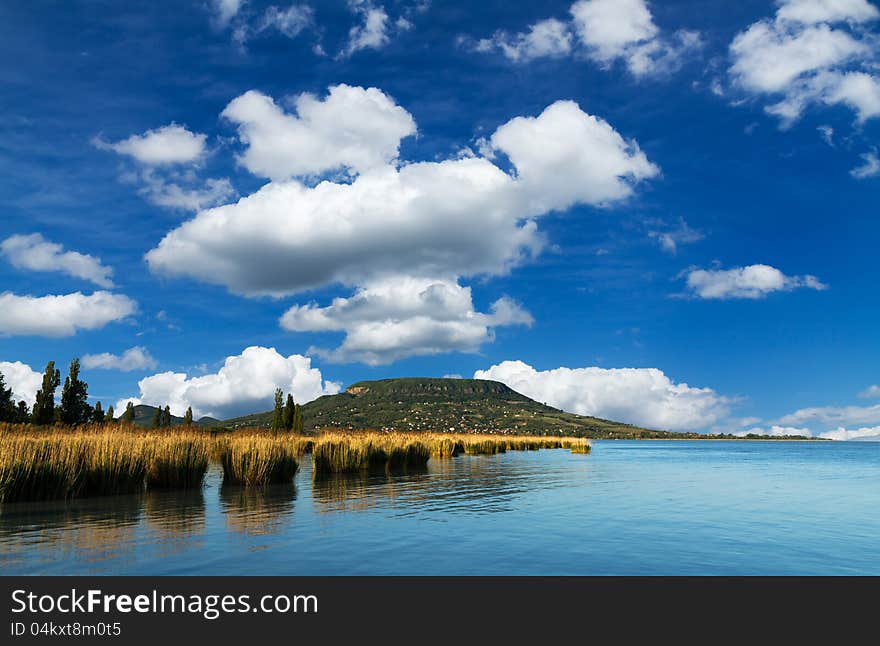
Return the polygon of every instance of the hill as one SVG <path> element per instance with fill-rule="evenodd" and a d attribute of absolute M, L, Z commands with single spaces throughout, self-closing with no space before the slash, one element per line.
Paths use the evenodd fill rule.
<path fill-rule="evenodd" d="M 343 393 L 321 397 L 303 406 L 304 429 L 308 431 L 327 427 L 409 431 L 443 431 L 465 433 L 509 433 L 543 435 L 551 434 L 597 438 L 683 438 L 682 434 L 651 430 L 602 419 L 571 414 L 535 401 L 496 381 L 465 379 L 403 378 L 375 381 L 364 381 L 353 384 Z M 267 427 L 271 425 L 272 415 L 271 411 L 228 420 L 221 425 L 228 428 Z"/>
<path fill-rule="evenodd" d="M 139 426 L 146 427 L 152 426 L 153 421 L 157 408 L 153 406 L 143 405 L 138 405 L 134 407 L 134 423 Z M 224 424 L 219 420 L 208 417 L 203 417 L 195 422 L 196 425 L 207 427 L 215 426 Z M 183 418 L 171 415 L 171 426 L 183 425 L 184 420 Z"/>

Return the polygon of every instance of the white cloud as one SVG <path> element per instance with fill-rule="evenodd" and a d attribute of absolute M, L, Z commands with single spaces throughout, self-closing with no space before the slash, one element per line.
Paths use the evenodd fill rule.
<path fill-rule="evenodd" d="M 707 428 L 728 415 L 732 401 L 709 388 L 693 388 L 684 383 L 674 383 L 660 370 L 652 368 L 638 369 L 606 369 L 597 367 L 573 368 L 562 367 L 541 372 L 521 361 L 505 361 L 486 370 L 475 371 L 474 378 L 500 381 L 518 392 L 536 400 L 569 412 L 629 423 L 649 428 L 679 431 Z"/>
<path fill-rule="evenodd" d="M 491 307 L 491 314 L 474 311 L 470 288 L 460 286 L 455 281 L 393 277 L 361 288 L 351 298 L 336 298 L 328 307 L 319 307 L 315 304 L 292 307 L 281 319 L 281 326 L 289 331 L 306 332 L 345 331 L 345 338 L 341 346 L 331 351 L 315 349 L 309 351 L 332 361 L 350 362 L 356 361 L 373 365 L 388 363 L 407 356 L 435 354 L 445 352 L 476 352 L 482 344 L 493 341 L 493 327 L 509 325 L 532 325 L 532 316 L 509 298 L 498 299 Z"/>
<path fill-rule="evenodd" d="M 21 362 L 10 362 L 0 361 L 0 374 L 2 374 L 6 383 L 6 387 L 12 389 L 15 402 L 23 400 L 30 406 L 34 405 L 36 393 L 42 386 L 42 373 L 35 371 L 29 366 Z"/>
<path fill-rule="evenodd" d="M 875 152 L 870 152 L 861 155 L 863 162 L 860 166 L 854 168 L 849 172 L 852 176 L 858 179 L 864 179 L 874 177 L 880 175 L 880 160 Z"/>
<path fill-rule="evenodd" d="M 218 27 L 222 28 L 228 25 L 231 21 L 239 12 L 242 7 L 245 3 L 245 0 L 211 0 L 212 8 L 214 11 L 214 20 Z"/>
<path fill-rule="evenodd" d="M 844 21 L 863 22 L 880 18 L 880 12 L 867 0 L 782 0 L 777 3 L 780 7 L 777 13 L 777 18 L 809 24 Z"/>
<path fill-rule="evenodd" d="M 509 174 L 482 156 L 377 167 L 358 176 L 350 183 L 322 182 L 312 188 L 296 180 L 271 182 L 237 203 L 205 211 L 167 235 L 146 257 L 152 270 L 165 276 L 186 275 L 229 287 L 234 293 L 282 295 L 334 283 L 364 285 L 388 275 L 445 278 L 502 273 L 541 248 L 543 241 L 532 218 L 579 203 L 603 206 L 630 196 L 635 184 L 660 172 L 632 142 L 624 139 L 606 122 L 583 112 L 572 102 L 556 102 L 535 118 L 517 118 L 500 127 L 491 138 L 491 147 L 507 155 L 516 168 L 516 175 Z M 312 173 L 339 163 L 365 168 L 396 153 L 394 140 L 384 135 L 369 143 L 359 134 L 343 156 L 335 151 L 328 160 L 310 154 L 294 160 L 287 149 L 276 155 L 262 142 L 244 152 L 245 165 L 258 173 L 281 177 L 293 172 Z M 277 113 L 271 109 L 254 121 L 253 129 L 270 138 Z M 387 131 L 389 109 L 384 106 L 374 112 L 382 132 Z M 276 125 L 279 136 L 288 131 L 288 125 Z M 310 100 L 316 110 L 327 103 Z M 362 128 L 370 127 L 370 118 L 362 118 Z M 323 123 L 325 117 L 316 115 L 310 121 Z"/>
<path fill-rule="evenodd" d="M 565 56 L 570 53 L 572 48 L 572 35 L 567 23 L 552 18 L 540 21 L 530 26 L 527 32 L 511 35 L 503 31 L 499 31 L 490 39 L 481 39 L 476 46 L 477 51 L 485 52 L 497 48 L 510 60 L 516 62 L 527 62 L 537 58 Z"/>
<path fill-rule="evenodd" d="M 14 235 L 0 243 L 0 252 L 14 267 L 34 271 L 57 271 L 92 282 L 101 287 L 108 288 L 114 286 L 111 277 L 114 270 L 103 265 L 99 259 L 92 256 L 72 251 L 65 252 L 62 245 L 48 241 L 39 233 L 29 235 Z"/>
<path fill-rule="evenodd" d="M 169 233 L 146 257 L 153 272 L 169 276 L 188 276 L 225 286 L 238 294 L 282 296 L 335 283 L 361 289 L 342 306 L 293 308 L 292 312 L 321 312 L 347 334 L 342 346 L 326 356 L 339 361 L 344 357 L 374 363 L 414 354 L 473 349 L 491 338 L 491 327 L 519 322 L 503 318 L 501 310 L 482 314 L 469 305 L 456 310 L 457 324 L 444 319 L 425 302 L 423 310 L 398 320 L 393 312 L 384 318 L 342 320 L 343 312 L 363 310 L 362 303 L 388 302 L 380 295 L 391 280 L 405 286 L 437 284 L 447 294 L 471 295 L 459 282 L 464 277 L 502 274 L 543 249 L 544 237 L 538 232 L 535 217 L 579 203 L 603 207 L 631 196 L 636 184 L 660 173 L 634 142 L 625 139 L 606 122 L 583 112 L 574 102 L 557 101 L 537 117 L 512 119 L 484 141 L 480 150 L 494 158 L 506 157 L 514 168 L 509 173 L 486 157 L 470 154 L 434 162 L 407 163 L 397 159 L 400 138 L 416 132 L 412 117 L 380 91 L 336 85 L 324 101 L 305 94 L 296 99 L 297 116 L 285 115 L 270 98 L 250 92 L 232 102 L 223 114 L 239 123 L 246 148 L 240 160 L 248 170 L 274 180 L 236 203 L 208 210 Z M 348 180 L 305 181 L 330 171 L 348 171 Z M 300 330 L 302 323 L 291 313 L 285 323 Z M 410 296 L 423 293 L 422 287 L 410 289 Z"/>
<path fill-rule="evenodd" d="M 880 441 L 880 425 L 873 427 L 868 427 L 849 430 L 841 427 L 834 430 L 821 433 L 819 437 L 827 439 L 842 441 Z"/>
<path fill-rule="evenodd" d="M 686 272 L 687 288 L 694 296 L 705 299 L 723 299 L 740 298 L 757 299 L 777 291 L 788 291 L 798 288 L 808 288 L 818 290 L 828 289 L 814 276 L 787 276 L 777 269 L 767 265 L 757 264 L 744 267 L 737 267 L 726 270 L 716 269 L 709 270 L 693 269 Z"/>
<path fill-rule="evenodd" d="M 100 329 L 110 322 L 122 320 L 136 312 L 136 303 L 126 296 L 105 291 L 97 291 L 90 295 L 85 295 L 79 292 L 62 295 L 37 296 L 21 296 L 8 292 L 0 293 L 0 336 L 34 335 L 38 336 L 59 337 L 71 336 L 80 330 L 89 330 Z"/>
<path fill-rule="evenodd" d="M 360 17 L 362 23 L 351 28 L 349 34 L 348 43 L 339 56 L 349 56 L 358 51 L 365 49 L 380 49 L 390 42 L 390 37 L 388 33 L 389 25 L 389 17 L 383 6 L 376 6 L 367 0 L 348 0 L 351 11 Z"/>
<path fill-rule="evenodd" d="M 282 356 L 273 348 L 254 346 L 246 348 L 240 355 L 227 357 L 222 368 L 216 373 L 191 378 L 185 373 L 164 372 L 142 379 L 139 383 L 139 397 L 119 400 L 116 410 L 123 410 L 128 401 L 156 406 L 170 405 L 172 414 L 181 416 L 190 405 L 196 417 L 209 416 L 223 419 L 272 409 L 275 388 L 292 393 L 297 403 L 304 404 L 326 394 L 336 394 L 342 389 L 339 383 L 324 380 L 320 370 L 312 367 L 310 358 L 299 355 Z"/>
<path fill-rule="evenodd" d="M 826 125 L 821 125 L 817 127 L 817 128 L 824 142 L 833 147 L 834 145 L 834 131 L 833 127 Z"/>
<path fill-rule="evenodd" d="M 157 362 L 145 347 L 136 346 L 124 351 L 120 356 L 107 352 L 96 354 L 88 354 L 83 356 L 81 361 L 83 368 L 96 369 L 118 370 L 128 372 L 143 369 L 156 369 Z"/>
<path fill-rule="evenodd" d="M 411 115 L 378 89 L 354 87 L 342 84 L 330 88 L 326 99 L 321 100 L 309 93 L 300 94 L 294 101 L 296 115 L 288 114 L 269 97 L 255 91 L 249 91 L 230 102 L 221 115 L 237 125 L 240 139 L 248 147 L 239 160 L 252 174 L 277 180 L 295 176 L 311 176 L 344 168 L 360 173 L 392 162 L 397 158 L 400 139 L 415 134 L 417 128 Z"/>
<path fill-rule="evenodd" d="M 141 135 L 133 135 L 126 139 L 115 143 L 106 142 L 95 138 L 94 143 L 97 147 L 128 156 L 142 164 L 150 166 L 157 166 L 197 162 L 203 158 L 206 153 L 206 135 L 192 132 L 182 126 L 173 123 L 147 132 Z"/>
<path fill-rule="evenodd" d="M 679 67 L 686 56 L 703 46 L 699 33 L 679 29 L 671 38 L 663 36 L 655 23 L 645 0 L 579 0 L 570 6 L 571 20 L 567 22 L 553 18 L 541 20 L 529 26 L 528 31 L 512 34 L 500 30 L 490 38 L 479 39 L 474 46 L 475 51 L 484 53 L 497 50 L 513 62 L 525 63 L 538 58 L 562 56 L 581 51 L 589 58 L 607 68 L 620 59 L 630 71 L 636 77 L 672 72 Z M 462 38 L 462 42 L 474 42 Z"/>
<path fill-rule="evenodd" d="M 207 208 L 221 204 L 235 197 L 237 193 L 227 178 L 210 178 L 201 184 L 187 173 L 176 179 L 170 179 L 147 168 L 139 177 L 143 184 L 138 192 L 148 201 L 161 207 L 197 212 Z"/>
<path fill-rule="evenodd" d="M 775 17 L 759 20 L 737 35 L 729 48 L 733 61 L 729 75 L 736 86 L 750 94 L 777 99 L 765 109 L 780 118 L 784 127 L 791 125 L 810 104 L 845 104 L 854 109 L 860 122 L 880 114 L 880 81 L 870 73 L 876 66 L 876 35 L 868 31 L 868 23 L 880 17 L 880 12 L 865 0 L 790 0 L 781 3 Z"/>
<path fill-rule="evenodd" d="M 880 398 L 880 385 L 872 385 L 867 388 L 859 393 L 858 396 L 863 399 L 874 398 Z"/>
<path fill-rule="evenodd" d="M 654 230 L 648 231 L 648 237 L 656 241 L 663 251 L 672 254 L 677 253 L 678 245 L 691 244 L 702 240 L 706 237 L 702 232 L 689 226 L 683 218 L 679 218 L 677 226 L 674 228 L 662 230 Z"/>
<path fill-rule="evenodd" d="M 273 28 L 289 38 L 294 38 L 307 28 L 312 25 L 314 18 L 314 10 L 307 5 L 292 4 L 287 9 L 282 9 L 276 6 L 269 7 L 264 14 L 258 30 Z"/>
<path fill-rule="evenodd" d="M 845 427 L 849 426 L 870 425 L 880 424 L 880 404 L 871 406 L 842 406 L 810 407 L 801 409 L 780 418 L 779 423 L 789 425 L 801 425 L 818 424 L 826 427 L 835 426 Z"/>

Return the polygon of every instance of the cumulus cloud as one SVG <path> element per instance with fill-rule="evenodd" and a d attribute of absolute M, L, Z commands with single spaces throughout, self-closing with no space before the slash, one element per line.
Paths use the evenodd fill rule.
<path fill-rule="evenodd" d="M 395 277 L 361 288 L 351 298 L 336 298 L 327 308 L 313 304 L 293 307 L 284 314 L 280 323 L 285 330 L 302 332 L 345 331 L 345 340 L 334 350 L 309 349 L 313 353 L 333 361 L 349 362 L 356 361 L 373 365 L 388 363 L 407 356 L 436 354 L 451 351 L 476 352 L 482 344 L 493 340 L 493 328 L 508 325 L 532 325 L 532 316 L 509 298 L 501 298 L 492 304 L 490 313 L 475 312 L 469 287 L 463 287 L 453 281 Z"/>
<path fill-rule="evenodd" d="M 12 389 L 15 402 L 24 400 L 30 406 L 34 405 L 36 393 L 41 387 L 42 383 L 42 373 L 34 370 L 28 365 L 18 361 L 12 362 L 0 361 L 0 374 L 2 374 L 6 383 L 6 387 Z"/>
<path fill-rule="evenodd" d="M 482 142 L 480 156 L 471 153 L 440 161 L 410 163 L 397 158 L 401 139 L 417 132 L 412 116 L 381 91 L 340 85 L 331 88 L 325 99 L 303 94 L 294 100 L 295 114 L 288 114 L 267 96 L 250 91 L 231 102 L 223 115 L 237 124 L 245 149 L 239 160 L 245 168 L 272 181 L 236 203 L 205 210 L 169 233 L 146 257 L 152 271 L 165 276 L 190 276 L 248 296 L 283 296 L 337 283 L 359 289 L 352 297 L 323 308 L 314 304 L 292 309 L 282 321 L 288 329 L 303 330 L 306 311 L 347 334 L 342 346 L 324 355 L 334 360 L 354 358 L 369 363 L 385 362 L 404 356 L 454 350 L 471 351 L 492 337 L 492 328 L 526 321 L 501 298 L 488 314 L 475 311 L 461 278 L 503 274 L 540 251 L 546 243 L 535 222 L 541 215 L 577 204 L 607 206 L 630 197 L 636 184 L 660 173 L 634 141 L 626 140 L 608 122 L 583 112 L 573 101 L 557 101 L 536 117 L 519 117 L 506 122 Z M 419 307 L 402 317 L 392 309 L 386 317 L 351 318 L 366 311 L 365 303 L 391 304 L 383 295 L 395 281 Z M 432 305 L 435 294 L 449 295 L 459 306 L 451 320 L 442 317 Z"/>
<path fill-rule="evenodd" d="M 702 232 L 689 226 L 683 218 L 679 218 L 677 225 L 673 228 L 666 228 L 662 230 L 652 230 L 648 231 L 648 237 L 656 241 L 662 250 L 673 255 L 677 253 L 679 245 L 691 244 L 702 240 L 706 237 Z"/>
<path fill-rule="evenodd" d="M 863 399 L 874 398 L 880 398 L 880 385 L 872 385 L 867 388 L 859 393 L 858 396 Z"/>
<path fill-rule="evenodd" d="M 765 109 L 780 118 L 784 127 L 791 125 L 810 104 L 844 104 L 855 110 L 859 122 L 880 115 L 880 82 L 873 72 L 876 67 L 876 35 L 869 30 L 880 14 L 868 0 L 787 0 L 780 3 L 775 17 L 757 21 L 735 37 L 730 47 L 732 62 L 729 72 L 733 83 L 747 93 L 777 100 Z"/>
<path fill-rule="evenodd" d="M 191 377 L 184 373 L 166 372 L 150 376 L 139 381 L 139 397 L 119 400 L 116 410 L 123 410 L 128 401 L 156 406 L 170 406 L 172 414 L 181 416 L 190 405 L 196 417 L 209 416 L 223 419 L 271 409 L 276 388 L 292 393 L 296 403 L 304 404 L 326 394 L 337 394 L 341 389 L 341 384 L 324 379 L 320 370 L 311 366 L 311 359 L 300 355 L 283 356 L 273 348 L 254 346 L 247 348 L 239 355 L 227 357 L 222 368 L 217 373 Z"/>
<path fill-rule="evenodd" d="M 376 91 L 372 100 L 382 136 L 369 140 L 356 129 L 345 152 L 293 158 L 286 148 L 277 155 L 260 143 L 244 152 L 243 163 L 259 174 L 280 178 L 292 173 L 313 174 L 337 164 L 369 169 L 350 182 L 323 181 L 313 187 L 295 179 L 271 182 L 237 203 L 206 210 L 171 232 L 146 256 L 152 271 L 169 276 L 189 276 L 225 286 L 239 294 L 279 296 L 333 283 L 363 285 L 388 275 L 442 278 L 504 273 L 543 246 L 534 218 L 554 209 L 564 209 L 576 203 L 603 206 L 631 196 L 635 184 L 659 173 L 635 142 L 626 140 L 603 120 L 583 112 L 574 102 L 562 101 L 552 104 L 539 117 L 513 119 L 498 129 L 487 144 L 497 154 L 505 154 L 517 170 L 509 174 L 485 157 L 465 157 L 432 162 L 371 165 L 397 153 L 394 139 L 385 135 L 391 113 L 396 121 L 400 115 Z M 286 136 L 290 125 L 275 122 L 277 112 L 261 99 L 257 100 L 269 109 L 245 136 L 252 147 L 252 132 Z M 315 136 L 310 123 L 324 123 L 323 114 L 307 120 L 307 142 Z M 318 111 L 328 103 L 309 99 L 309 106 Z M 409 129 L 400 118 L 394 137 Z M 365 128 L 371 121 L 361 116 Z"/>
<path fill-rule="evenodd" d="M 312 8 L 306 5 L 292 4 L 284 10 L 274 5 L 268 8 L 263 16 L 260 28 L 264 29 L 273 28 L 289 38 L 294 38 L 311 25 L 313 21 L 314 12 Z"/>
<path fill-rule="evenodd" d="M 557 57 L 578 52 L 607 68 L 617 61 L 623 61 L 630 73 L 637 77 L 673 71 L 679 67 L 686 56 L 703 46 L 699 34 L 693 31 L 679 30 L 670 37 L 664 36 L 656 25 L 645 0 L 580 0 L 569 7 L 570 20 L 564 21 L 553 18 L 541 20 L 531 25 L 527 31 L 511 34 L 503 30 L 476 42 L 475 49 L 480 52 L 499 51 L 512 62 L 524 63 L 538 58 Z"/>
<path fill-rule="evenodd" d="M 849 172 L 852 176 L 858 179 L 864 179 L 874 177 L 880 175 L 880 160 L 875 152 L 869 152 L 861 155 L 863 162 L 860 166 L 854 168 Z"/>
<path fill-rule="evenodd" d="M 119 154 L 129 156 L 141 164 L 157 166 L 197 162 L 202 159 L 206 153 L 206 135 L 192 132 L 183 126 L 174 123 L 113 143 L 95 139 L 94 144 L 99 148 L 113 151 Z"/>
<path fill-rule="evenodd" d="M 737 267 L 725 270 L 719 269 L 693 269 L 685 272 L 687 288 L 692 295 L 705 299 L 730 299 L 737 298 L 758 299 L 776 291 L 788 291 L 799 288 L 807 288 L 817 290 L 828 289 L 825 285 L 814 276 L 809 275 L 799 276 L 788 276 L 772 266 L 757 264 L 744 267 Z"/>
<path fill-rule="evenodd" d="M 8 292 L 0 293 L 0 336 L 14 336 L 29 335 L 53 337 L 62 337 L 71 336 L 80 330 L 93 330 L 102 328 L 110 322 L 122 320 L 136 312 L 136 303 L 126 296 L 105 291 L 97 291 L 90 295 L 78 292 L 62 295 L 52 295 L 39 297 L 28 295 L 22 296 Z"/>
<path fill-rule="evenodd" d="M 392 162 L 397 158 L 400 140 L 416 133 L 416 127 L 412 116 L 376 87 L 366 89 L 342 84 L 330 88 L 328 96 L 322 100 L 309 93 L 300 94 L 293 102 L 296 114 L 288 114 L 269 97 L 256 91 L 249 91 L 230 102 L 221 115 L 237 125 L 240 139 L 247 147 L 239 160 L 246 169 L 258 176 L 281 180 L 294 176 L 311 176 L 348 167 L 354 172 L 363 172 Z"/>
<path fill-rule="evenodd" d="M 92 282 L 107 289 L 113 286 L 112 278 L 113 269 L 103 265 L 99 259 L 92 256 L 72 251 L 65 251 L 62 245 L 48 241 L 39 233 L 28 235 L 13 235 L 0 243 L 0 254 L 15 267 L 33 271 L 56 271 Z"/>
<path fill-rule="evenodd" d="M 717 393 L 709 388 L 695 388 L 683 383 L 675 383 L 660 370 L 652 368 L 638 369 L 570 368 L 562 367 L 550 370 L 540 371 L 521 361 L 505 361 L 486 370 L 475 371 L 474 378 L 500 381 L 524 395 L 569 412 L 625 422 L 649 428 L 679 431 L 707 428 L 728 415 L 732 400 Z"/>
<path fill-rule="evenodd" d="M 107 352 L 96 354 L 86 354 L 81 358 L 82 367 L 90 369 L 98 369 L 117 370 L 127 372 L 143 369 L 156 369 L 157 362 L 145 347 L 136 346 L 124 351 L 120 356 Z"/>

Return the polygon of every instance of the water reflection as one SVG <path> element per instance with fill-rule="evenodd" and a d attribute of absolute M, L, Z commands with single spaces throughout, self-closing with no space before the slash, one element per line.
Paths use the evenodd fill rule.
<path fill-rule="evenodd" d="M 73 501 L 54 501 L 35 503 L 16 503 L 4 505 L 0 509 L 0 543 L 5 547 L 0 552 L 0 563 L 3 567 L 15 565 L 23 560 L 22 548 L 28 553 L 27 558 L 43 564 L 71 560 L 86 564 L 92 564 L 110 560 L 130 558 L 134 553 L 136 528 L 141 519 L 144 501 L 140 495 L 88 499 Z M 16 550 L 5 550 L 6 543 L 16 544 Z"/>
<path fill-rule="evenodd" d="M 160 536 L 168 538 L 179 538 L 204 533 L 206 524 L 205 513 L 205 498 L 202 489 L 176 492 L 155 492 L 146 494 L 144 498 L 144 514 L 147 527 Z"/>
<path fill-rule="evenodd" d="M 292 520 L 296 490 L 294 484 L 278 484 L 261 487 L 224 486 L 220 488 L 220 501 L 228 529 L 234 532 L 249 535 L 261 535 L 276 534 L 282 532 Z"/>

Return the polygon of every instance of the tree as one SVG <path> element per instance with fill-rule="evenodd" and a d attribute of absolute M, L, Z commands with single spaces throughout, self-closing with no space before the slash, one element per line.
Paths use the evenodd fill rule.
<path fill-rule="evenodd" d="M 193 425 L 193 412 L 191 406 L 189 406 L 185 414 L 184 419 L 184 425 L 188 427 Z"/>
<path fill-rule="evenodd" d="M 10 422 L 15 421 L 16 413 L 16 408 L 11 387 L 7 389 L 6 386 L 4 377 L 2 373 L 0 373 L 0 422 Z"/>
<path fill-rule="evenodd" d="M 151 428 L 157 428 L 161 427 L 163 415 L 161 407 L 156 407 L 156 409 L 152 421 Z"/>
<path fill-rule="evenodd" d="M 92 417 L 92 409 L 87 400 L 88 396 L 88 384 L 79 378 L 80 364 L 79 358 L 75 358 L 71 362 L 68 376 L 63 384 L 60 412 L 60 421 L 65 424 L 76 425 L 87 423 Z"/>
<path fill-rule="evenodd" d="M 274 412 L 272 426 L 272 430 L 276 433 L 282 429 L 283 425 L 283 393 L 280 388 L 276 388 L 274 398 Z"/>
<path fill-rule="evenodd" d="M 302 409 L 301 405 L 296 404 L 295 409 L 295 413 L 294 418 L 293 431 L 298 434 L 302 434 L 304 425 L 303 418 Z"/>
<path fill-rule="evenodd" d="M 295 417 L 295 403 L 293 399 L 292 394 L 288 394 L 283 413 L 283 428 L 289 431 L 293 429 Z"/>
<path fill-rule="evenodd" d="M 16 415 L 15 420 L 18 423 L 28 423 L 30 420 L 30 414 L 27 403 L 22 399 L 18 404 L 16 411 Z"/>
<path fill-rule="evenodd" d="M 100 401 L 98 401 L 95 406 L 93 411 L 92 420 L 95 424 L 100 424 L 104 423 L 105 419 L 105 414 L 102 408 L 102 405 Z"/>
<path fill-rule="evenodd" d="M 170 406 L 166 404 L 162 417 L 162 427 L 171 427 L 171 417 Z"/>
<path fill-rule="evenodd" d="M 55 422 L 55 407 L 54 396 L 56 388 L 60 385 L 60 371 L 55 368 L 55 361 L 50 361 L 47 365 L 43 376 L 41 388 L 36 394 L 36 400 L 33 409 L 32 415 L 34 423 L 40 425 L 47 425 Z"/>
<path fill-rule="evenodd" d="M 111 423 L 115 422 L 115 414 L 114 409 L 112 405 L 110 405 L 107 410 L 106 414 L 105 415 L 105 421 Z"/>
<path fill-rule="evenodd" d="M 133 424 L 135 419 L 135 415 L 134 406 L 133 402 L 128 401 L 126 405 L 126 409 L 120 419 L 121 422 L 125 424 Z"/>

